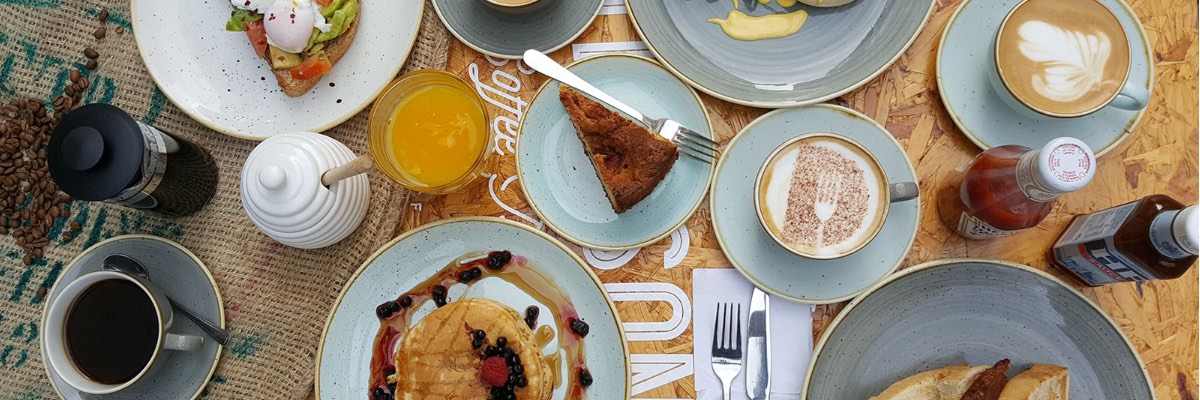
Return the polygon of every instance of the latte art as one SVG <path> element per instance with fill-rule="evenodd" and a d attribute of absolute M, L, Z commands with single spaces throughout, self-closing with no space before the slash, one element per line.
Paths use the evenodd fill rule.
<path fill-rule="evenodd" d="M 1022 24 L 1019 29 L 1020 41 L 1019 47 L 1022 54 L 1030 60 L 1040 64 L 1043 68 L 1042 73 L 1036 73 L 1031 76 L 1032 87 L 1039 94 L 1054 101 L 1065 102 L 1075 101 L 1096 90 L 1115 87 L 1119 82 L 1110 80 L 1106 81 L 1104 71 L 1112 50 L 1111 40 L 1103 32 L 1087 33 L 1063 29 L 1038 20 L 1032 20 Z"/>
<path fill-rule="evenodd" d="M 859 147 L 834 137 L 826 136 L 815 136 L 797 142 L 779 151 L 766 165 L 760 184 L 758 197 L 759 207 L 767 229 L 791 250 L 819 257 L 833 257 L 853 252 L 874 236 L 884 213 L 885 199 L 883 175 L 877 163 Z"/>

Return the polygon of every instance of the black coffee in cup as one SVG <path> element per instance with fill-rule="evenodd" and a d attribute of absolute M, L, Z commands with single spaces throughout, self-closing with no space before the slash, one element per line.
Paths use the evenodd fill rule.
<path fill-rule="evenodd" d="M 132 380 L 149 364 L 158 344 L 159 326 L 157 311 L 149 295 L 141 287 L 127 280 L 111 279 L 98 282 L 84 290 L 68 310 L 64 330 L 67 351 L 71 360 L 78 370 L 91 380 L 104 384 L 119 384 Z"/>

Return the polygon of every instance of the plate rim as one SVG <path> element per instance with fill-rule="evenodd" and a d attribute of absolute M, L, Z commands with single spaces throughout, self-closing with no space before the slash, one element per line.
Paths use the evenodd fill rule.
<path fill-rule="evenodd" d="M 443 26 L 461 43 L 476 51 L 490 56 L 508 60 L 519 60 L 523 58 L 523 54 L 505 54 L 485 49 L 464 39 L 456 29 L 451 24 L 447 22 L 442 13 L 439 2 L 444 0 L 429 0 Z M 543 52 L 550 53 L 561 49 L 574 41 L 590 28 L 599 15 L 600 10 L 603 8 L 604 0 L 594 0 L 598 3 L 596 8 L 582 28 L 568 39 Z M 423 0 L 420 2 L 424 4 Z"/>
<path fill-rule="evenodd" d="M 218 305 L 220 328 L 227 329 L 224 301 L 214 277 L 211 272 L 203 262 L 187 248 L 172 240 L 156 236 L 144 234 L 126 234 L 112 237 L 99 242 L 83 250 L 70 261 L 60 272 L 58 277 L 45 297 L 47 301 L 61 288 L 59 284 L 70 271 L 77 267 L 80 260 L 85 256 L 102 247 L 117 241 L 135 239 L 158 241 L 179 250 L 185 255 L 191 258 L 211 283 Z M 206 389 L 218 366 L 225 346 L 219 345 L 207 374 L 203 379 L 204 384 L 191 396 L 191 400 L 198 399 Z M 51 377 L 53 373 L 48 362 L 43 362 L 43 368 L 52 387 L 59 396 L 65 398 L 62 391 Z M 43 309 L 39 323 L 46 327 L 46 318 L 50 308 L 46 305 Z M 44 361 L 45 357 L 45 346 L 39 338 L 39 350 Z"/>
<path fill-rule="evenodd" d="M 819 357 L 838 326 L 856 307 L 877 291 L 905 277 L 952 264 L 971 263 L 987 263 L 1001 266 L 1032 274 L 1048 280 L 1061 286 L 1082 300 L 1101 316 L 1118 334 L 1141 368 L 1143 377 L 1148 384 L 1153 385 L 1144 362 L 1136 349 L 1123 330 L 1115 322 L 1112 317 L 1079 290 L 1056 277 L 1042 270 L 1023 264 L 1005 260 L 981 258 L 951 258 L 929 261 L 913 266 L 902 271 L 891 274 L 882 281 L 863 292 L 843 308 L 822 334 L 818 343 L 814 348 L 802 386 L 800 399 L 807 399 L 813 372 Z M 1151 385 L 1147 389 L 1153 397 L 1155 393 Z"/>
<path fill-rule="evenodd" d="M 603 283 L 582 258 L 560 241 L 546 233 L 521 223 L 502 218 L 481 216 L 469 216 L 444 219 L 424 224 L 402 233 L 383 245 L 367 258 L 351 276 L 339 293 L 336 301 L 332 304 L 321 334 L 315 360 L 313 390 L 316 400 L 321 400 L 321 372 L 324 349 L 334 317 L 350 288 L 367 268 L 381 256 L 402 241 L 431 229 L 449 224 L 469 222 L 497 223 L 526 231 L 540 237 L 570 256 L 592 281 L 602 295 L 611 313 L 618 332 L 618 338 L 624 353 L 625 389 L 625 398 L 631 398 L 632 374 L 630 360 L 631 351 L 622 320 L 613 301 Z"/>
<path fill-rule="evenodd" d="M 578 245 L 598 250 L 611 251 L 621 251 L 641 248 L 657 242 L 669 236 L 690 220 L 709 196 L 717 168 L 717 164 L 709 164 L 706 176 L 703 195 L 699 198 L 688 213 L 675 224 L 668 229 L 650 239 L 635 244 L 622 246 L 612 246 L 590 243 L 578 238 L 562 229 L 545 216 L 544 212 L 536 205 L 529 193 L 520 160 L 522 140 L 518 140 L 515 154 L 518 182 L 528 203 L 542 223 L 550 227 L 553 231 L 567 240 Z M 665 70 L 661 64 L 652 59 L 638 55 L 622 53 L 611 53 L 587 57 L 563 66 L 568 69 L 584 63 L 605 59 L 628 58 L 647 63 L 651 67 Z M 716 136 L 708 110 L 702 99 L 693 87 L 680 80 L 692 95 L 704 116 L 708 129 L 710 138 L 716 141 Z M 548 78 L 537 90 L 529 103 L 532 104 L 555 79 Z M 518 127 L 518 132 L 524 132 L 525 126 L 529 113 L 522 117 Z"/>
<path fill-rule="evenodd" d="M 180 110 L 191 119 L 216 132 L 239 139 L 256 142 L 260 142 L 275 135 L 249 135 L 219 125 L 214 121 L 204 118 L 174 98 L 170 92 L 166 89 L 161 80 L 149 66 L 140 33 L 139 20 L 135 15 L 139 0 L 130 0 L 130 17 L 134 34 L 136 47 L 142 62 L 156 87 L 176 108 Z M 418 1 L 418 15 L 410 36 L 410 40 L 400 62 L 390 74 L 390 78 L 377 89 L 361 104 L 354 107 L 344 115 L 339 116 L 320 126 L 304 129 L 306 131 L 323 132 L 336 127 L 358 114 L 375 102 L 377 98 L 397 77 L 402 69 L 407 63 L 417 40 L 422 22 L 425 9 L 425 1 Z M 141 0 L 145 2 L 163 0 Z"/>
<path fill-rule="evenodd" d="M 935 75 L 938 92 L 943 107 L 951 118 L 960 132 L 975 145 L 983 151 L 995 147 L 976 135 L 973 130 L 965 129 L 966 124 L 955 110 L 949 104 L 944 86 L 943 50 L 951 29 L 958 20 L 961 13 L 972 1 L 964 0 L 957 9 L 952 13 L 943 29 L 935 51 Z M 1152 53 L 1153 47 L 1150 43 L 1144 27 L 1134 10 L 1123 0 L 1115 0 L 1132 19 L 1143 44 L 1145 51 L 1148 77 L 1146 82 L 1148 90 L 1153 94 L 1155 79 L 1155 64 Z M 1140 125 L 1150 107 L 1148 102 L 1147 106 L 1138 111 L 1133 119 L 1127 123 L 1123 131 L 1102 148 L 1094 153 L 1097 158 L 1104 156 L 1116 148 L 1129 138 Z"/>
<path fill-rule="evenodd" d="M 927 25 L 937 4 L 937 0 L 927 0 L 929 4 L 924 17 L 917 28 L 897 53 L 881 66 L 862 80 L 828 95 L 816 97 L 808 100 L 779 102 L 746 100 L 723 94 L 704 86 L 697 82 L 687 77 L 668 62 L 645 35 L 631 4 L 631 0 L 624 0 L 631 21 L 638 36 L 656 58 L 661 61 L 663 66 L 678 78 L 691 86 L 719 99 L 736 104 L 759 108 L 793 108 L 822 103 L 831 99 L 836 98 L 861 87 L 877 77 L 894 65 L 896 61 L 908 51 Z"/>
<path fill-rule="evenodd" d="M 730 256 L 724 237 L 720 232 L 717 222 L 718 215 L 715 202 L 711 198 L 717 186 L 721 171 L 728 157 L 728 150 L 751 129 L 769 118 L 775 118 L 777 114 L 793 112 L 807 108 L 824 108 L 866 121 L 873 125 L 899 149 L 906 159 L 909 172 L 918 182 L 920 178 L 916 171 L 913 161 L 908 156 L 902 144 L 880 123 L 853 109 L 826 103 L 819 103 L 801 107 L 777 109 L 762 115 L 749 123 L 726 144 L 720 158 L 717 162 L 709 193 L 711 226 L 721 248 L 721 252 L 739 273 L 757 287 L 772 295 L 796 302 L 815 305 L 836 303 L 848 300 L 867 292 L 876 284 L 885 280 L 899 269 L 913 248 L 920 225 L 922 211 L 919 203 L 916 212 L 916 221 L 913 225 L 912 236 L 903 252 L 892 267 L 872 284 L 861 290 L 835 298 L 808 299 L 800 298 L 781 292 L 762 283 L 748 273 L 735 258 Z M 816 262 L 828 262 L 834 260 L 812 260 Z M 920 196 L 915 201 L 922 201 Z"/>

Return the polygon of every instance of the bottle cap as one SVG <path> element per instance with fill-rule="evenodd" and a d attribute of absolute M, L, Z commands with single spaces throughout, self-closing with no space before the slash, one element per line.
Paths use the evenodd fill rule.
<path fill-rule="evenodd" d="M 1076 191 L 1087 185 L 1095 176 L 1096 162 L 1094 154 L 1088 145 L 1077 139 L 1069 137 L 1061 137 L 1052 140 L 1039 150 L 1036 160 L 1036 177 L 1039 185 L 1049 191 L 1061 194 Z"/>
<path fill-rule="evenodd" d="M 1172 234 L 1180 246 L 1185 251 L 1193 255 L 1200 255 L 1200 214 L 1197 214 L 1196 205 L 1192 205 L 1182 210 L 1175 218 L 1172 228 Z"/>
<path fill-rule="evenodd" d="M 327 247 L 347 237 L 359 226 L 366 214 L 370 192 L 367 174 L 350 177 L 326 187 L 320 181 L 326 171 L 355 160 L 355 154 L 342 143 L 321 134 L 301 132 L 275 135 L 262 142 L 249 155 L 243 167 L 240 194 L 245 213 L 261 231 L 280 243 L 297 248 L 311 249 Z"/>
<path fill-rule="evenodd" d="M 145 156 L 145 140 L 138 122 L 118 107 L 106 104 L 90 104 L 71 111 L 56 125 L 47 147 L 47 164 L 54 182 L 64 192 L 76 199 L 91 201 L 101 201 L 111 199 L 142 177 L 142 162 Z"/>

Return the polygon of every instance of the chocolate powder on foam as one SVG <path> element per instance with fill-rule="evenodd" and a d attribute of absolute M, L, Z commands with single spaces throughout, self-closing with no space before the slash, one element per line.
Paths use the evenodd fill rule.
<path fill-rule="evenodd" d="M 784 239 L 800 246 L 822 247 L 839 243 L 848 239 L 864 222 L 864 218 L 869 210 L 869 189 L 864 178 L 864 173 L 853 160 L 834 150 L 814 145 L 802 145 L 798 150 L 796 167 L 793 173 L 789 193 L 786 223 L 783 229 Z M 822 243 L 817 243 L 817 233 L 820 222 L 814 211 L 814 204 L 818 199 L 818 176 L 823 173 L 831 175 L 841 182 L 840 192 L 837 194 L 838 204 L 834 213 L 825 224 Z"/>

